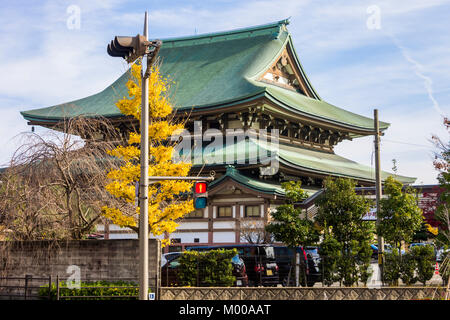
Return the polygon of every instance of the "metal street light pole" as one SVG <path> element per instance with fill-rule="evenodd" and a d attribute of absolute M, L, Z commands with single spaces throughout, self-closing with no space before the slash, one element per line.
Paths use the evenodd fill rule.
<path fill-rule="evenodd" d="M 160 40 L 148 41 L 148 14 L 146 10 L 145 15 L 143 36 L 138 34 L 134 37 L 126 36 L 116 36 L 107 47 L 108 54 L 113 57 L 120 57 L 124 59 L 129 63 L 134 63 L 138 58 L 142 58 L 141 83 L 142 90 L 141 103 L 141 120 L 140 124 L 141 132 L 141 149 L 140 166 L 141 172 L 139 183 L 139 207 L 140 211 L 139 224 L 139 283 L 140 291 L 139 298 L 142 300 L 148 300 L 148 240 L 149 236 L 148 215 L 148 193 L 149 139 L 148 134 L 149 120 L 148 93 L 149 79 L 151 71 L 151 67 L 156 58 L 162 43 Z"/>
<path fill-rule="evenodd" d="M 148 86 L 148 73 L 144 71 L 144 67 L 152 67 L 147 65 L 145 55 L 142 59 L 141 80 L 142 87 L 141 108 L 141 118 L 140 127 L 141 137 L 140 168 L 141 166 L 140 178 L 139 207 L 140 205 L 139 226 L 139 250 L 140 254 L 139 261 L 139 300 L 148 300 L 148 242 L 149 238 L 148 215 L 148 185 L 149 181 L 148 176 L 149 146 L 149 142 L 148 129 L 149 125 Z M 148 14 L 146 10 L 145 15 L 143 35 L 148 42 Z"/>

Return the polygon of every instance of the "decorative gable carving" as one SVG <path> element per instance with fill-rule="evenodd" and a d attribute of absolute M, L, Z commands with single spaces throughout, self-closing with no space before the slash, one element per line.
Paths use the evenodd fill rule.
<path fill-rule="evenodd" d="M 305 81 L 301 75 L 299 71 L 294 62 L 292 56 L 286 47 L 278 58 L 260 78 L 259 80 L 290 89 L 298 92 L 309 97 L 312 97 L 312 95 L 307 88 Z"/>
<path fill-rule="evenodd" d="M 233 184 L 226 185 L 228 186 L 217 193 L 217 194 L 222 195 L 242 195 L 243 193 L 241 189 L 240 189 L 238 185 L 234 184 Z"/>

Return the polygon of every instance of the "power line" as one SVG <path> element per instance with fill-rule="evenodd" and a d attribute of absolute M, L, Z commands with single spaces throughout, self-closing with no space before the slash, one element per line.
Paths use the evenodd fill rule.
<path fill-rule="evenodd" d="M 427 148 L 431 148 L 433 146 L 429 145 L 429 146 L 418 144 L 411 143 L 398 141 L 386 139 L 382 139 L 382 141 L 384 141 L 388 142 L 401 144 L 415 146 Z"/>

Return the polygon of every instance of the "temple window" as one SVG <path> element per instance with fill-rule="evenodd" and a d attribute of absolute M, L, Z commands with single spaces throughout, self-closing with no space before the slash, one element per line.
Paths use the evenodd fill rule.
<path fill-rule="evenodd" d="M 203 218 L 203 209 L 197 209 L 193 211 L 186 215 L 185 218 Z"/>
<path fill-rule="evenodd" d="M 230 206 L 222 206 L 218 207 L 218 217 L 232 217 L 232 207 Z"/>
<path fill-rule="evenodd" d="M 252 206 L 246 206 L 245 209 L 245 217 L 260 217 L 260 206 L 258 205 L 254 205 Z"/>

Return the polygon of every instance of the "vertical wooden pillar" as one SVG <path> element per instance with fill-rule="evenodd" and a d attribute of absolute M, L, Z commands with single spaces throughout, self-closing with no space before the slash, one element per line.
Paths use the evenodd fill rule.
<path fill-rule="evenodd" d="M 213 242 L 213 205 L 209 204 L 208 207 L 208 244 L 212 244 Z"/>

